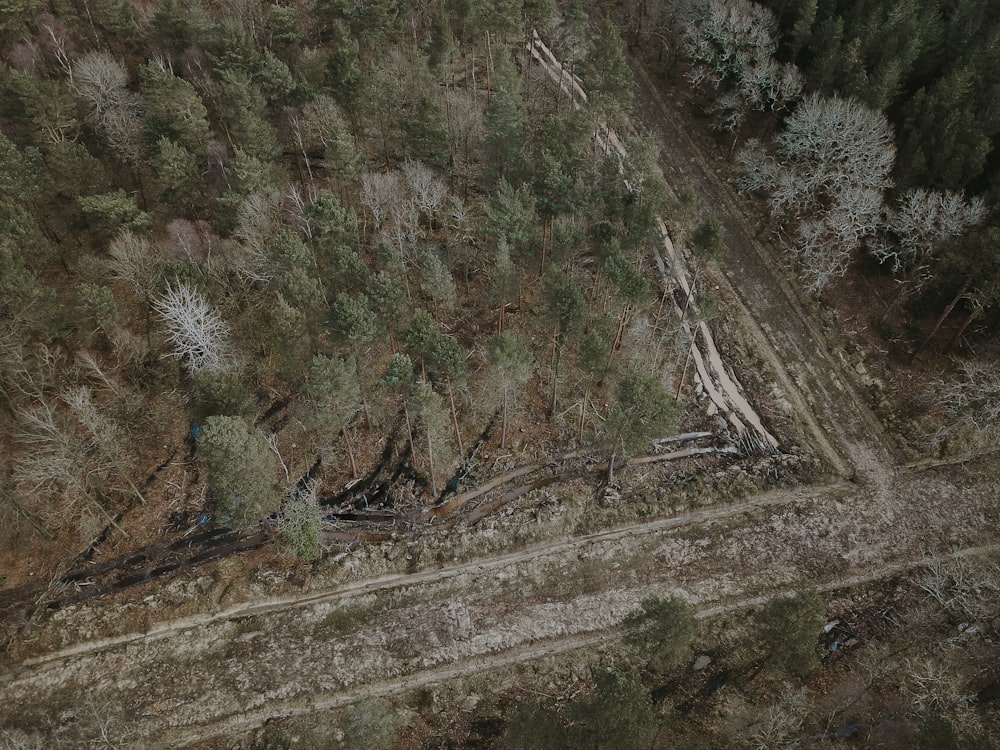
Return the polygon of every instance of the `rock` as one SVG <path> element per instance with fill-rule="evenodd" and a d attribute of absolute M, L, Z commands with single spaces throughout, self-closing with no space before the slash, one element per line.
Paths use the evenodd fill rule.
<path fill-rule="evenodd" d="M 703 654 L 698 656 L 695 661 L 692 667 L 693 671 L 699 671 L 703 669 L 709 665 L 712 661 L 711 657 Z"/>

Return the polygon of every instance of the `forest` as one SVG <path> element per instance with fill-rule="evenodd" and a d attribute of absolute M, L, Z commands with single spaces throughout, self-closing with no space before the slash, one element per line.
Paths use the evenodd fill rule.
<path fill-rule="evenodd" d="M 476 451 L 531 460 L 585 448 L 607 465 L 606 482 L 659 438 L 715 424 L 696 408 L 684 314 L 711 324 L 720 300 L 661 287 L 653 258 L 663 241 L 657 220 L 710 276 L 725 237 L 711 206 L 662 177 L 658 144 L 637 129 L 631 56 L 681 91 L 715 145 L 739 169 L 739 190 L 758 205 L 805 298 L 830 306 L 848 290 L 865 298 L 871 326 L 896 369 L 919 372 L 927 392 L 913 402 L 934 426 L 917 441 L 921 450 L 990 445 L 1000 433 L 1000 215 L 1000 6 L 989 0 L 630 0 L 624 3 L 536 0 L 288 0 L 287 5 L 257 0 L 0 0 L 0 539 L 11 571 L 30 563 L 53 571 L 100 536 L 124 531 L 129 514 L 151 520 L 150 537 L 168 526 L 217 524 L 247 530 L 272 521 L 283 549 L 308 560 L 320 556 L 324 505 L 364 478 L 387 452 L 405 455 L 407 471 L 382 501 L 386 508 L 426 508 L 442 502 L 467 480 L 490 478 Z M 594 669 L 595 693 L 554 713 L 546 703 L 524 703 L 508 716 L 510 747 L 582 746 L 575 732 L 604 694 L 631 699 L 643 691 L 637 674 Z M 565 94 L 528 54 L 536 33 L 586 86 L 586 100 Z M 939 717 L 963 705 L 941 703 L 918 730 L 969 739 L 979 731 Z M 691 612 L 652 611 L 631 620 L 636 640 L 655 615 L 681 619 L 685 659 L 696 634 Z M 641 747 L 653 741 L 652 719 L 643 712 L 630 738 L 595 740 L 595 747 Z M 185 464 L 186 486 L 147 491 L 157 472 L 175 460 Z M 630 135 L 627 160 L 609 147 L 612 130 Z M 645 673 L 669 673 L 681 660 L 668 653 Z M 516 739 L 521 723 L 551 744 Z M 762 669 L 778 656 L 761 652 L 745 660 Z M 808 590 L 812 626 L 821 620 L 815 592 Z"/>

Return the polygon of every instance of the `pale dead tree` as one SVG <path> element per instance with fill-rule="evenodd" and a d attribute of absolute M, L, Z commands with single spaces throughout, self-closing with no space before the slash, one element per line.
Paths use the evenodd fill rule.
<path fill-rule="evenodd" d="M 884 115 L 867 108 L 855 101 L 813 94 L 804 101 L 789 118 L 776 140 L 777 155 L 771 155 L 757 140 L 749 141 L 737 157 L 744 169 L 742 189 L 767 191 L 771 213 L 790 223 L 800 222 L 796 249 L 803 264 L 803 276 L 809 289 L 818 293 L 832 280 L 846 271 L 848 258 L 867 240 L 875 236 L 884 213 L 883 194 L 892 184 L 891 174 L 895 153 L 892 131 Z"/>
<path fill-rule="evenodd" d="M 238 277 L 247 282 L 268 282 L 274 277 L 269 266 L 269 255 L 270 245 L 282 228 L 281 217 L 281 196 L 277 191 L 263 193 L 252 193 L 242 200 L 237 212 L 237 225 L 233 235 L 242 251 L 236 260 L 234 269 Z"/>
<path fill-rule="evenodd" d="M 943 609 L 953 615 L 975 622 L 990 619 L 994 614 L 1000 601 L 1000 565 L 996 562 L 959 559 L 945 563 L 934 561 L 927 564 L 927 573 L 915 581 L 918 586 Z"/>
<path fill-rule="evenodd" d="M 740 106 L 733 99 L 723 111 L 731 122 L 741 119 L 743 109 L 778 109 L 798 98 L 802 90 L 802 76 L 794 65 L 776 61 L 778 31 L 776 19 L 769 9 L 748 0 L 693 0 L 681 6 L 677 19 L 684 29 L 684 49 L 693 66 L 688 76 L 696 87 L 708 83 L 717 89 L 738 93 Z"/>
<path fill-rule="evenodd" d="M 138 159 L 141 146 L 141 101 L 138 95 L 128 88 L 129 76 L 123 65 L 106 53 L 93 51 L 84 55 L 72 64 L 71 87 L 86 109 L 87 120 L 108 144 L 119 159 L 131 163 Z"/>
<path fill-rule="evenodd" d="M 299 183 L 292 183 L 287 188 L 284 195 L 283 203 L 289 223 L 299 228 L 308 240 L 313 238 L 313 225 L 308 215 L 306 208 L 315 202 L 318 192 L 314 185 L 309 185 L 304 189 Z"/>
<path fill-rule="evenodd" d="M 803 690 L 790 689 L 786 691 L 775 700 L 768 701 L 766 706 L 757 713 L 757 718 L 747 731 L 747 746 L 756 750 L 789 750 L 800 747 L 801 743 L 799 736 L 803 725 L 803 718 L 808 710 L 808 701 Z"/>
<path fill-rule="evenodd" d="M 896 206 L 889 210 L 885 223 L 886 234 L 872 246 L 871 252 L 882 264 L 891 263 L 893 272 L 898 275 L 899 288 L 880 318 L 883 323 L 898 306 L 922 290 L 934 277 L 934 266 L 939 252 L 948 241 L 963 234 L 981 224 L 987 213 L 984 201 L 977 196 L 967 201 L 961 192 L 917 188 L 902 195 Z"/>
<path fill-rule="evenodd" d="M 402 165 L 402 171 L 407 181 L 415 206 L 425 217 L 429 223 L 434 224 L 437 220 L 443 204 L 448 195 L 448 187 L 445 179 L 435 174 L 431 168 L 419 161 L 408 159 Z"/>
<path fill-rule="evenodd" d="M 166 323 L 168 330 L 168 340 L 172 348 L 171 355 L 181 360 L 191 373 L 206 368 L 223 370 L 228 368 L 228 346 L 229 328 L 213 310 L 201 294 L 182 281 L 167 285 L 165 293 L 153 302 L 154 309 Z"/>
<path fill-rule="evenodd" d="M 72 424 L 57 408 L 57 402 L 48 395 L 40 394 L 30 406 L 16 407 L 15 412 L 18 428 L 14 436 L 23 449 L 16 461 L 12 479 L 18 495 L 33 514 L 51 523 L 62 525 L 71 523 L 87 530 L 110 518 L 110 514 L 91 496 L 92 482 L 102 475 L 102 466 L 95 464 L 86 444 Z M 58 498 L 58 503 L 52 503 L 51 498 Z"/>
<path fill-rule="evenodd" d="M 984 357 L 963 363 L 961 379 L 937 383 L 939 399 L 954 420 L 950 430 L 967 430 L 975 441 L 991 442 L 1000 437 L 1000 371 L 994 358 Z"/>
<path fill-rule="evenodd" d="M 449 89 L 444 96 L 446 124 L 449 142 L 453 145 L 453 152 L 464 164 L 474 160 L 479 144 L 484 132 L 484 103 L 463 89 Z"/>
<path fill-rule="evenodd" d="M 71 85 L 75 94 L 86 104 L 91 114 L 99 119 L 107 109 L 123 106 L 130 98 L 128 89 L 129 77 L 123 65 L 106 53 L 91 51 L 77 59 L 72 65 L 72 74 Z"/>
<path fill-rule="evenodd" d="M 107 263 L 113 277 L 127 282 L 133 286 L 139 296 L 146 301 L 150 299 L 162 276 L 163 266 L 162 259 L 157 256 L 149 239 L 126 229 L 120 232 L 110 245 Z"/>
<path fill-rule="evenodd" d="M 409 257 L 408 250 L 422 234 L 416 206 L 402 172 L 395 170 L 390 172 L 366 173 L 362 178 L 362 201 L 372 218 L 376 229 L 393 243 L 403 258 Z"/>
<path fill-rule="evenodd" d="M 905 660 L 907 677 L 902 686 L 903 691 L 917 710 L 922 713 L 933 712 L 946 715 L 954 711 L 968 707 L 975 699 L 975 692 L 970 690 L 966 680 L 950 665 L 931 657 L 918 657 Z"/>
<path fill-rule="evenodd" d="M 367 208 L 376 229 L 381 229 L 396 205 L 406 201 L 406 189 L 403 183 L 402 175 L 397 171 L 390 172 L 368 172 L 362 176 L 362 191 L 361 198 L 363 205 Z"/>
<path fill-rule="evenodd" d="M 778 152 L 801 179 L 801 191 L 817 203 L 825 197 L 836 198 L 848 187 L 861 187 L 884 191 L 893 185 L 891 175 L 896 153 L 892 129 L 883 113 L 869 109 L 855 100 L 821 96 L 815 93 L 806 98 L 786 122 L 776 141 Z"/>
<path fill-rule="evenodd" d="M 73 45 L 71 37 L 66 28 L 50 14 L 44 13 L 39 18 L 39 27 L 43 34 L 43 44 L 47 52 L 54 57 L 58 65 L 67 76 L 71 86 L 73 83 L 73 67 L 71 61 L 71 56 L 73 52 Z"/>

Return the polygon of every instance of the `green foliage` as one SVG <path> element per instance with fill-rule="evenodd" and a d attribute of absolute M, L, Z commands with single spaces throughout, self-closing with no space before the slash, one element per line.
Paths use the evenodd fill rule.
<path fill-rule="evenodd" d="M 571 747 L 569 734 L 557 712 L 535 701 L 517 702 L 506 719 L 506 727 L 501 746 L 507 750 L 559 750 Z"/>
<path fill-rule="evenodd" d="M 692 247 L 699 255 L 708 259 L 715 259 L 719 257 L 724 247 L 724 230 L 720 221 L 714 216 L 710 216 L 697 227 L 692 235 L 691 242 Z"/>
<path fill-rule="evenodd" d="M 432 302 L 435 310 L 441 312 L 451 311 L 457 303 L 457 290 L 450 271 L 437 254 L 428 250 L 420 257 L 421 286 L 422 290 Z"/>
<path fill-rule="evenodd" d="M 758 628 L 757 639 L 769 665 L 777 669 L 801 676 L 805 676 L 819 665 L 818 637 L 825 623 L 825 606 L 817 590 L 812 585 L 804 585 L 791 595 L 774 597 L 754 617 Z"/>
<path fill-rule="evenodd" d="M 316 355 L 310 360 L 306 390 L 313 398 L 315 407 L 310 417 L 309 425 L 328 438 L 345 428 L 361 408 L 362 400 L 356 364 L 353 357 L 346 359 Z"/>
<path fill-rule="evenodd" d="M 564 341 L 567 336 L 574 335 L 582 326 L 586 318 L 587 304 L 582 292 L 577 284 L 568 275 L 556 269 L 547 279 L 546 290 L 547 307 L 545 315 L 556 329 L 557 336 L 560 341 Z"/>
<path fill-rule="evenodd" d="M 586 81 L 591 98 L 597 100 L 599 108 L 609 109 L 614 106 L 622 106 L 628 108 L 632 101 L 633 81 L 632 74 L 624 55 L 624 47 L 616 26 L 609 20 L 605 20 L 601 25 L 592 47 L 581 63 L 582 75 Z"/>
<path fill-rule="evenodd" d="M 343 206 L 333 193 L 325 189 L 319 191 L 315 200 L 303 208 L 303 216 L 306 223 L 308 236 L 314 245 L 324 248 L 346 247 L 353 250 L 358 244 L 358 233 L 357 216 L 353 209 Z"/>
<path fill-rule="evenodd" d="M 524 172 L 523 155 L 525 124 L 525 115 L 520 95 L 506 88 L 499 88 L 492 96 L 486 110 L 485 117 L 486 130 L 483 138 L 482 149 L 484 165 L 484 184 L 493 185 L 505 178 L 516 179 Z"/>
<path fill-rule="evenodd" d="M 208 119 L 208 112 L 200 96 L 190 83 L 150 62 L 139 69 L 140 86 L 145 102 L 145 136 L 148 144 L 157 144 L 161 138 L 166 138 L 182 146 L 193 154 L 204 154 L 211 135 Z"/>
<path fill-rule="evenodd" d="M 636 674 L 594 666 L 591 671 L 595 686 L 594 694 L 570 705 L 568 713 L 573 721 L 571 726 L 572 740 L 571 747 L 580 749 L 589 748 L 596 750 L 641 750 L 652 737 L 657 728 L 652 703 Z"/>
<path fill-rule="evenodd" d="M 186 213 L 198 205 L 201 191 L 201 170 L 198 157 L 182 146 L 164 137 L 159 140 L 152 166 L 162 189 L 161 199 L 180 213 Z"/>
<path fill-rule="evenodd" d="M 441 333 L 433 317 L 425 311 L 417 310 L 409 327 L 401 333 L 401 337 L 407 348 L 408 352 L 413 358 L 421 363 L 422 369 L 442 376 L 450 380 L 460 380 L 465 377 L 467 370 L 464 350 L 457 341 Z"/>
<path fill-rule="evenodd" d="M 91 228 L 107 238 L 111 238 L 123 230 L 136 231 L 140 232 L 149 228 L 151 224 L 151 216 L 139 208 L 135 196 L 127 194 L 123 189 L 108 193 L 89 196 L 81 196 L 78 200 Z"/>
<path fill-rule="evenodd" d="M 88 315 L 92 317 L 97 326 L 107 333 L 123 322 L 124 315 L 118 303 L 110 289 L 102 285 L 86 282 L 82 282 L 77 288 L 76 293 L 79 301 Z"/>
<path fill-rule="evenodd" d="M 283 541 L 296 556 L 306 560 L 316 559 L 320 551 L 319 535 L 322 521 L 322 513 L 313 493 L 309 492 L 305 496 L 289 498 L 281 507 L 279 526 Z"/>
<path fill-rule="evenodd" d="M 445 163 L 448 150 L 448 141 L 443 115 L 439 106 L 428 94 L 421 94 L 412 112 L 408 113 L 400 123 L 405 138 L 408 154 L 431 165 L 441 165 Z"/>
<path fill-rule="evenodd" d="M 276 358 L 279 372 L 293 380 L 298 378 L 309 357 L 310 323 L 305 313 L 288 303 L 281 294 L 278 294 L 274 303 L 268 311 L 268 333 L 271 355 Z"/>
<path fill-rule="evenodd" d="M 193 388 L 193 411 L 196 416 L 202 419 L 213 416 L 248 416 L 252 408 L 252 403 L 236 371 L 208 367 L 197 370 L 192 374 Z"/>
<path fill-rule="evenodd" d="M 337 294 L 331 306 L 330 314 L 331 328 L 346 340 L 353 346 L 374 340 L 378 334 L 380 329 L 378 318 L 372 307 L 368 298 L 363 293 L 353 294 L 342 292 Z"/>
<path fill-rule="evenodd" d="M 699 632 L 699 624 L 695 617 L 696 609 L 681 597 L 672 595 L 664 599 L 652 597 L 643 600 L 640 609 L 629 614 L 623 622 L 624 640 L 638 655 L 646 660 L 647 668 L 655 673 L 663 674 L 689 661 L 692 655 L 692 645 Z"/>
<path fill-rule="evenodd" d="M 615 389 L 616 399 L 609 413 L 605 438 L 606 447 L 611 453 L 628 457 L 648 448 L 651 440 L 669 433 L 675 429 L 680 406 L 666 391 L 659 377 L 631 369 L 617 384 Z"/>
<path fill-rule="evenodd" d="M 985 124 L 978 115 L 974 99 L 975 70 L 968 66 L 954 70 L 930 86 L 920 89 L 907 104 L 899 139 L 899 172 L 905 185 L 929 185 L 952 189 L 961 189 L 982 173 L 988 155 L 993 148 Z"/>
<path fill-rule="evenodd" d="M 209 416 L 202 425 L 198 438 L 198 456 L 207 468 L 207 484 L 213 496 L 217 514 L 223 523 L 231 522 L 238 526 L 254 525 L 265 515 L 277 509 L 280 499 L 274 485 L 278 461 L 261 433 L 242 416 Z"/>
<path fill-rule="evenodd" d="M 396 353 L 390 361 L 385 373 L 380 382 L 392 391 L 408 397 L 414 382 L 414 363 L 407 354 Z"/>
<path fill-rule="evenodd" d="M 502 388 L 508 383 L 519 384 L 523 383 L 530 377 L 534 364 L 534 358 L 522 339 L 511 331 L 504 331 L 488 341 L 487 348 L 491 371 L 495 374 L 489 380 Z"/>
<path fill-rule="evenodd" d="M 395 709 L 388 700 L 378 697 L 368 697 L 354 704 L 347 710 L 343 729 L 344 733 L 343 750 L 387 750 L 391 747 L 400 728 L 406 723 L 403 715 Z"/>
<path fill-rule="evenodd" d="M 491 194 L 486 207 L 486 215 L 490 222 L 486 228 L 487 233 L 496 238 L 497 242 L 505 242 L 514 254 L 520 256 L 531 253 L 536 242 L 536 219 L 534 211 L 534 201 L 527 187 L 523 185 L 515 189 L 506 179 L 501 178 L 495 191 Z"/>
<path fill-rule="evenodd" d="M 606 258 L 605 267 L 609 279 L 616 288 L 618 295 L 625 304 L 635 308 L 642 308 L 649 304 L 650 296 L 649 282 L 643 274 L 619 252 L 614 252 Z"/>
<path fill-rule="evenodd" d="M 27 31 L 28 22 L 34 15 L 35 10 L 41 5 L 40 0 L 0 0 L 0 41 L 6 42 L 18 38 Z"/>
<path fill-rule="evenodd" d="M 59 194 L 69 196 L 77 196 L 108 192 L 109 179 L 104 164 L 92 155 L 83 144 L 75 141 L 64 140 L 46 145 L 44 152 L 45 174 L 47 181 L 46 189 Z"/>

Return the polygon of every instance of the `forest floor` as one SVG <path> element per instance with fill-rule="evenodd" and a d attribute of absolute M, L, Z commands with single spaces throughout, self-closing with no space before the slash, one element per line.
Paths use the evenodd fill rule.
<path fill-rule="evenodd" d="M 640 69 L 646 124 L 663 148 L 663 168 L 670 184 L 691 184 L 727 229 L 719 293 L 734 309 L 734 337 L 750 337 L 754 353 L 763 359 L 773 398 L 788 401 L 804 439 L 834 468 L 835 481 L 759 494 L 739 504 L 723 504 L 593 533 L 563 530 L 562 534 L 525 534 L 521 547 L 498 552 L 489 535 L 543 524 L 539 511 L 523 506 L 456 539 L 430 538 L 421 553 L 401 540 L 388 545 L 354 548 L 300 573 L 285 574 L 226 560 L 111 601 L 70 607 L 57 611 L 23 632 L 12 645 L 0 676 L 0 726 L 21 728 L 57 740 L 95 720 L 151 747 L 232 746 L 267 721 L 349 703 L 367 695 L 389 695 L 615 639 L 617 623 L 647 595 L 683 594 L 706 616 L 758 603 L 807 579 L 827 590 L 897 574 L 936 558 L 977 553 L 997 546 L 996 458 L 906 467 L 905 456 L 858 390 L 869 386 L 862 362 L 852 359 L 788 280 L 777 251 L 761 242 L 734 193 L 727 165 L 689 135 L 683 118 Z M 557 490 L 565 495 L 594 491 L 578 481 Z M 248 576 L 249 584 L 232 593 L 232 574 Z"/>

